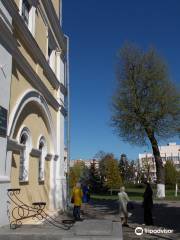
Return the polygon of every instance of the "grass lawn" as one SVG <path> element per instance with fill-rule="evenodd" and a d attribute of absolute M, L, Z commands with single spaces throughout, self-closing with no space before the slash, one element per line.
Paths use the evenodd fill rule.
<path fill-rule="evenodd" d="M 130 200 L 135 201 L 141 201 L 143 200 L 143 196 L 144 190 L 143 188 L 127 188 L 126 191 L 130 199 Z M 92 193 L 91 198 L 97 200 L 99 199 L 104 200 L 118 200 L 117 193 L 118 192 L 114 192 L 113 195 L 107 194 L 93 194 Z M 175 201 L 180 201 L 180 192 L 178 192 L 178 196 L 176 197 L 174 196 L 175 192 L 175 190 L 168 190 L 170 189 L 166 190 L 166 197 L 162 200 Z M 154 195 L 154 200 L 160 201 L 159 200 L 163 201 L 161 200 L 163 199 L 157 199 L 155 195 L 156 195 L 156 189 L 153 189 Z"/>

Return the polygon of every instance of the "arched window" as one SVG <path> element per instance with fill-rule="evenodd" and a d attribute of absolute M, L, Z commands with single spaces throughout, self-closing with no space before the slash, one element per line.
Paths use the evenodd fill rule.
<path fill-rule="evenodd" d="M 38 177 L 39 181 L 44 181 L 45 164 L 45 158 L 47 154 L 47 146 L 46 141 L 44 137 L 41 137 L 39 141 L 39 149 L 41 152 L 39 162 L 39 166 Z"/>
<path fill-rule="evenodd" d="M 28 181 L 28 177 L 29 163 L 29 154 L 31 150 L 31 140 L 30 133 L 29 129 L 25 127 L 21 132 L 19 141 L 20 143 L 20 144 L 24 145 L 24 149 L 20 152 L 20 163 L 19 180 L 22 181 Z"/>

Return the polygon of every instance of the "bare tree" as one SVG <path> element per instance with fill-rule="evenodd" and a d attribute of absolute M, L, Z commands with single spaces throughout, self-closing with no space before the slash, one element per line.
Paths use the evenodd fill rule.
<path fill-rule="evenodd" d="M 146 145 L 149 139 L 155 159 L 157 173 L 157 197 L 165 197 L 165 172 L 158 145 L 159 139 L 165 139 L 174 135 L 177 134 L 177 129 L 180 125 L 180 96 L 176 86 L 170 81 L 166 65 L 164 61 L 159 57 L 154 49 L 150 49 L 145 52 L 135 46 L 127 43 L 120 51 L 117 67 L 117 87 L 113 97 L 112 110 L 112 124 L 116 132 L 123 140 L 136 145 Z"/>

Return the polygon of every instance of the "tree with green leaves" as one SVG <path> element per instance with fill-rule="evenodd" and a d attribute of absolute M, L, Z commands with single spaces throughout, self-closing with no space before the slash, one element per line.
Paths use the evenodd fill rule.
<path fill-rule="evenodd" d="M 118 166 L 119 166 L 119 170 L 122 178 L 123 183 L 127 182 L 127 176 L 129 163 L 128 162 L 126 154 L 121 154 L 121 155 Z"/>
<path fill-rule="evenodd" d="M 175 185 L 177 182 L 177 178 L 178 174 L 176 169 L 172 161 L 168 160 L 167 159 L 165 166 L 165 183 L 169 185 Z"/>
<path fill-rule="evenodd" d="M 97 160 L 93 159 L 90 166 L 89 173 L 89 181 L 90 187 L 92 192 L 96 193 L 100 191 L 101 187 L 101 181 L 98 167 L 96 165 L 96 161 Z"/>
<path fill-rule="evenodd" d="M 136 168 L 134 160 L 130 160 L 132 161 L 129 161 L 128 168 L 127 178 L 128 182 L 134 183 L 136 179 L 136 174 L 135 176 Z"/>
<path fill-rule="evenodd" d="M 176 135 L 180 125 L 180 98 L 179 89 L 171 82 L 166 65 L 162 58 L 161 59 L 153 48 L 146 51 L 141 50 L 137 47 L 127 43 L 119 52 L 117 67 L 117 86 L 113 97 L 112 106 L 112 124 L 118 136 L 129 143 L 142 146 L 150 143 L 151 145 L 155 160 L 157 179 L 157 197 L 165 197 L 165 172 L 158 145 L 158 141 Z"/>
<path fill-rule="evenodd" d="M 120 188 L 121 185 L 122 187 L 122 181 L 119 170 L 118 165 L 118 161 L 113 158 L 109 158 L 107 162 L 106 160 L 106 171 L 105 175 L 106 174 L 104 183 L 105 187 L 108 187 L 106 188 L 110 189 L 112 195 L 112 190 L 115 189 Z"/>
<path fill-rule="evenodd" d="M 85 181 L 88 176 L 89 172 L 83 161 L 77 161 L 72 168 L 71 166 L 70 169 L 70 187 L 72 188 L 77 182 L 81 182 Z"/>
<path fill-rule="evenodd" d="M 104 153 L 101 158 L 100 160 L 99 158 L 99 171 L 101 180 L 101 184 L 103 187 L 106 177 L 108 165 L 108 161 L 112 161 L 110 160 L 114 159 L 114 155 L 111 153 Z"/>
<path fill-rule="evenodd" d="M 126 154 L 121 154 L 121 155 L 118 166 L 119 166 L 120 175 L 121 175 L 123 183 L 126 184 L 124 183 L 129 183 L 134 182 L 136 177 L 135 176 L 135 164 L 133 160 L 129 161 L 128 160 Z"/>

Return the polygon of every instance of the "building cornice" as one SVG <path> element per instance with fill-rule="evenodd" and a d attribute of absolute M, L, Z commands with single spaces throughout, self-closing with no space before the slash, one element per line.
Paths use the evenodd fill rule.
<path fill-rule="evenodd" d="M 23 36 L 23 41 L 25 41 L 28 49 L 33 55 L 33 56 L 38 62 L 41 65 L 47 76 L 47 78 L 51 85 L 56 89 L 58 89 L 60 85 L 60 84 L 55 74 L 49 65 L 45 57 L 34 38 L 28 28 L 25 24 L 23 20 L 19 14 L 19 11 L 14 1 L 10 1 L 2 0 L 3 3 L 13 19 L 15 19 L 14 24 L 14 25 L 20 34 L 20 36 Z"/>
<path fill-rule="evenodd" d="M 53 154 L 49 153 L 48 153 L 45 158 L 48 162 L 49 161 L 52 160 L 53 156 Z"/>
<path fill-rule="evenodd" d="M 41 150 L 34 148 L 33 147 L 30 153 L 31 156 L 34 157 L 39 158 L 41 155 Z"/>
<path fill-rule="evenodd" d="M 1 18 L 0 19 L 0 27 L 3 33 L 3 34 L 0 35 L 0 38 L 2 43 L 8 51 L 13 57 L 20 69 L 24 74 L 25 75 L 27 80 L 30 82 L 33 87 L 43 94 L 49 104 L 57 111 L 58 111 L 61 106 L 58 102 L 53 96 L 39 77 L 30 65 L 28 61 L 25 58 L 20 51 L 18 47 L 18 43 L 9 30 L 5 25 Z"/>
<path fill-rule="evenodd" d="M 33 147 L 30 153 L 31 156 L 33 157 L 40 158 L 40 157 L 42 153 L 42 151 L 38 149 L 34 148 Z M 45 157 L 45 158 L 47 161 L 51 161 L 53 157 L 53 154 L 49 153 L 47 153 Z"/>
<path fill-rule="evenodd" d="M 60 46 L 59 47 L 65 52 L 67 51 L 67 47 L 66 40 L 64 36 L 63 32 L 61 28 L 60 23 L 55 10 L 53 5 L 51 1 L 47 0 L 43 0 L 42 3 L 45 10 L 46 14 L 48 18 L 54 33 L 58 41 L 59 44 L 60 42 Z"/>
<path fill-rule="evenodd" d="M 21 144 L 18 143 L 17 140 L 13 139 L 9 139 L 8 137 L 7 146 L 7 151 L 18 151 L 19 152 L 24 150 L 25 148 L 25 146 Z"/>
<path fill-rule="evenodd" d="M 67 96 L 67 89 L 61 82 L 60 84 L 60 90 L 63 95 Z"/>

